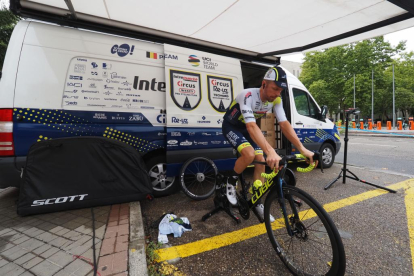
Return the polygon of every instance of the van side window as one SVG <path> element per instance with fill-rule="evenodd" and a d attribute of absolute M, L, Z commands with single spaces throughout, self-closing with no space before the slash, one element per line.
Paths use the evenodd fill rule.
<path fill-rule="evenodd" d="M 309 97 L 307 92 L 294 88 L 293 87 L 293 91 L 294 99 L 297 111 L 300 115 L 311 117 L 317 119 L 318 114 L 319 110 L 315 102 Z"/>

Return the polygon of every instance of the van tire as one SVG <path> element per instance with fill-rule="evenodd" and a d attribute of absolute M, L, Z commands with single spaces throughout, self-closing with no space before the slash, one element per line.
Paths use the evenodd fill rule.
<path fill-rule="evenodd" d="M 321 147 L 319 152 L 320 152 L 323 164 L 323 168 L 329 168 L 333 165 L 335 158 L 335 153 L 334 149 L 332 145 L 328 143 L 324 143 Z M 317 166 L 320 167 L 320 164 Z"/>
<path fill-rule="evenodd" d="M 150 178 L 151 183 L 153 187 L 153 193 L 154 197 L 160 197 L 169 195 L 176 191 L 178 186 L 178 177 L 171 177 L 165 178 L 166 172 L 166 157 L 162 155 L 158 155 L 150 158 L 146 161 L 146 165 L 148 174 Z"/>

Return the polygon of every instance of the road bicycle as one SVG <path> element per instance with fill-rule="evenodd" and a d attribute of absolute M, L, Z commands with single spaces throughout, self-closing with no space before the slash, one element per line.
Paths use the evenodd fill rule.
<path fill-rule="evenodd" d="M 238 204 L 238 210 L 241 217 L 248 220 L 252 209 L 261 223 L 264 221 L 271 244 L 284 264 L 293 275 L 317 275 L 340 276 L 345 274 L 346 258 L 343 244 L 337 228 L 330 217 L 320 204 L 308 194 L 300 189 L 287 183 L 285 175 L 287 170 L 288 162 L 304 160 L 304 156 L 300 154 L 283 156 L 280 163 L 284 167 L 278 172 L 274 171 L 269 174 L 263 173 L 265 181 L 261 187 L 255 190 L 251 195 L 248 191 L 250 184 L 245 181 L 242 173 L 238 178 L 241 185 L 241 192 L 237 192 Z M 220 173 L 217 177 L 215 204 L 216 208 L 211 212 L 202 217 L 203 222 L 219 211 L 224 210 L 239 223 L 239 218 L 231 211 L 231 207 L 225 195 L 225 178 Z M 264 205 L 264 220 L 255 212 L 255 207 L 268 192 Z M 307 168 L 296 168 L 300 172 L 310 172 L 314 167 L 313 163 Z M 264 162 L 259 162 L 255 161 L 254 164 L 268 165 Z M 315 153 L 315 160 L 319 159 L 320 153 Z M 275 220 L 271 223 L 271 214 Z"/>

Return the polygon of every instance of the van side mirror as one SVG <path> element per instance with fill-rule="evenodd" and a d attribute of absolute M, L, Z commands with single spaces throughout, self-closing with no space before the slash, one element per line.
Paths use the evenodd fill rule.
<path fill-rule="evenodd" d="M 320 115 L 320 119 L 324 121 L 326 120 L 326 116 L 328 112 L 328 108 L 325 104 L 324 106 L 322 106 Z"/>

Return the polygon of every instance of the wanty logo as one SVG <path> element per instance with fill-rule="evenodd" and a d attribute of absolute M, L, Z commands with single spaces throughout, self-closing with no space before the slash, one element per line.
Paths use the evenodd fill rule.
<path fill-rule="evenodd" d="M 188 61 L 193 67 L 198 67 L 200 63 L 200 61 L 197 57 L 196 55 L 190 55 Z"/>

